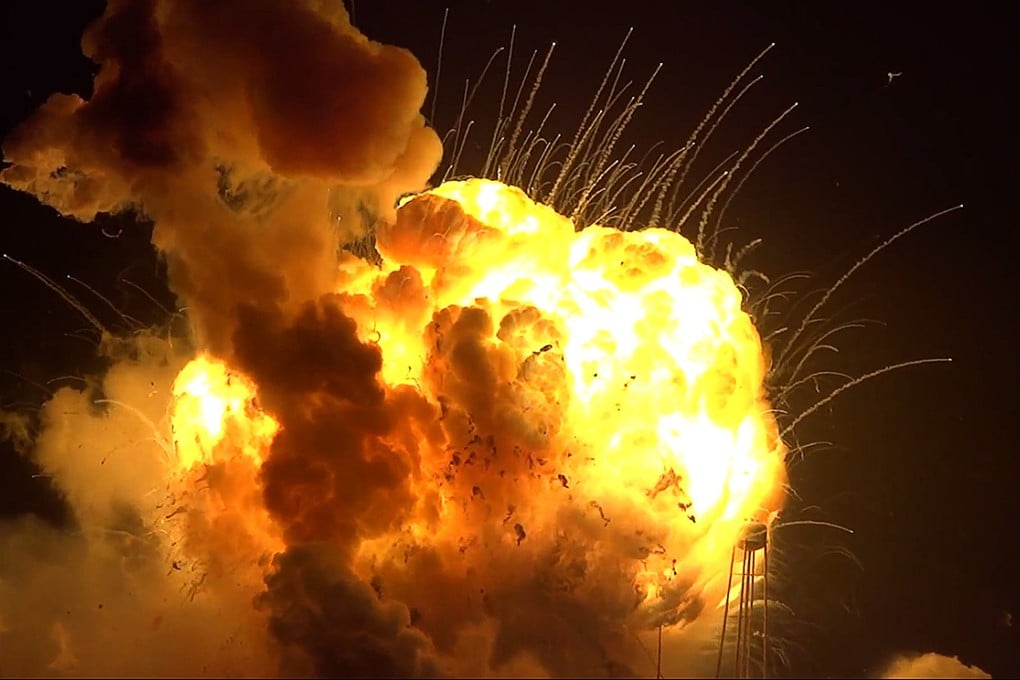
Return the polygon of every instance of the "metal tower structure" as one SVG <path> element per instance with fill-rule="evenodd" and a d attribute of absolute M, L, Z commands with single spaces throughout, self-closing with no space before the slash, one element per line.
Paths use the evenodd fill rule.
<path fill-rule="evenodd" d="M 768 678 L 768 528 L 763 522 L 748 522 L 740 539 L 732 549 L 722 628 L 720 636 L 717 662 L 716 677 L 741 678 Z M 735 612 L 731 614 L 731 594 L 734 590 L 734 578 L 739 578 L 738 598 Z M 740 571 L 734 572 L 738 551 L 741 555 Z M 761 556 L 761 574 L 757 573 L 757 557 Z"/>

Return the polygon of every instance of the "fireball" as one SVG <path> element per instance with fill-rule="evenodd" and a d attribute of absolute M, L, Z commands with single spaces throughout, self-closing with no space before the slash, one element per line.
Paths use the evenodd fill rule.
<path fill-rule="evenodd" d="M 377 348 L 382 360 L 377 384 L 389 394 L 411 391 L 432 410 L 434 433 L 419 440 L 412 486 L 413 508 L 393 526 L 364 537 L 357 547 L 357 568 L 365 579 L 390 579 L 398 590 L 414 576 L 397 567 L 409 552 L 425 551 L 456 562 L 462 574 L 489 572 L 500 560 L 538 564 L 576 552 L 573 574 L 564 575 L 563 596 L 591 607 L 601 588 L 623 589 L 622 620 L 640 629 L 687 621 L 723 596 L 731 551 L 746 523 L 778 509 L 784 477 L 784 448 L 762 386 L 766 368 L 761 341 L 731 276 L 699 261 L 693 245 L 674 231 L 654 228 L 623 232 L 593 224 L 577 232 L 570 220 L 528 198 L 521 190 L 487 179 L 447 183 L 403 201 L 395 220 L 378 232 L 379 268 L 351 256 L 342 261 L 336 290 L 363 343 Z M 174 425 L 181 468 L 211 462 L 228 435 L 235 451 L 259 464 L 269 457 L 278 422 L 253 406 L 257 386 L 222 363 L 202 357 L 185 367 L 175 381 Z"/>

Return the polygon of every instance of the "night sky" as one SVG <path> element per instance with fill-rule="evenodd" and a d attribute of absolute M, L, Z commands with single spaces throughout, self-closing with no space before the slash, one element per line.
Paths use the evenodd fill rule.
<path fill-rule="evenodd" d="M 710 141 L 700 171 L 745 145 L 792 102 L 801 104 L 782 125 L 782 134 L 811 126 L 764 162 L 734 201 L 728 215 L 745 239 L 765 238 L 751 265 L 772 275 L 810 270 L 803 292 L 825 287 L 882 240 L 912 222 L 962 202 L 965 208 L 925 226 L 881 253 L 844 286 L 826 308 L 838 320 L 872 320 L 838 339 L 840 354 L 818 365 L 856 375 L 900 361 L 951 356 L 953 363 L 910 368 L 883 376 L 844 394 L 798 427 L 800 441 L 831 441 L 795 465 L 790 477 L 801 498 L 791 502 L 789 519 L 826 520 L 853 529 L 853 536 L 814 527 L 790 527 L 778 542 L 790 561 L 781 587 L 803 621 L 789 633 L 795 674 L 864 676 L 897 651 L 940 652 L 999 676 L 1020 675 L 1020 554 L 1015 530 L 1019 509 L 1016 425 L 1015 206 L 1016 112 L 1010 103 L 1016 81 L 1020 32 L 1017 5 L 1006 3 L 918 9 L 874 3 L 747 3 L 627 2 L 582 12 L 583 3 L 491 2 L 354 3 L 353 22 L 372 39 L 408 47 L 434 79 L 443 9 L 451 7 L 434 125 L 443 133 L 455 119 L 466 77 L 475 78 L 490 54 L 517 27 L 517 69 L 531 50 L 559 43 L 536 108 L 560 104 L 553 126 L 571 133 L 629 26 L 635 29 L 626 51 L 629 76 L 641 83 L 660 61 L 665 65 L 626 136 L 642 150 L 661 140 L 678 148 L 735 74 L 772 41 L 776 46 L 754 71 L 764 75 Z M 173 303 L 144 225 L 127 216 L 108 218 L 96 228 L 67 221 L 27 196 L 0 186 L 0 250 L 62 282 L 106 323 L 117 328 L 120 316 L 66 274 L 93 286 L 124 313 L 146 322 L 160 321 Z M 102 2 L 4 2 L 0 17 L 0 138 L 55 91 L 88 93 L 94 68 L 79 52 L 81 29 L 101 12 Z M 9 262 L 0 261 L 6 328 L 0 362 L 0 404 L 5 409 L 32 409 L 69 376 L 99 369 L 92 345 L 75 333 L 87 323 L 46 287 Z M 62 504 L 7 442 L 0 442 L 0 517 L 30 512 L 57 522 L 67 522 Z M 475 112 L 481 148 L 495 109 L 502 69 L 497 63 L 493 90 L 480 93 Z M 797 403 L 806 408 L 817 395 L 804 391 Z"/>

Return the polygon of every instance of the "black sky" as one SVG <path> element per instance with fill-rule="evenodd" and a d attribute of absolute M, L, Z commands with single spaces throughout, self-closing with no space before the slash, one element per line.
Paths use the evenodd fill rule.
<path fill-rule="evenodd" d="M 644 148 L 660 140 L 678 147 L 734 75 L 767 44 L 778 43 L 756 70 L 764 75 L 712 141 L 719 158 L 743 145 L 792 102 L 801 103 L 783 129 L 812 128 L 771 157 L 745 187 L 729 213 L 746 235 L 766 239 L 753 264 L 772 275 L 805 268 L 816 275 L 809 287 L 825 286 L 888 235 L 920 218 L 961 202 L 966 207 L 904 238 L 872 261 L 834 297 L 831 312 L 846 320 L 865 318 L 882 322 L 844 336 L 835 366 L 857 374 L 898 361 L 950 356 L 954 363 L 911 369 L 885 376 L 848 393 L 804 423 L 799 438 L 834 443 L 793 470 L 799 516 L 838 522 L 855 530 L 849 539 L 790 527 L 790 598 L 809 620 L 795 634 L 795 671 L 810 675 L 864 674 L 897 649 L 955 655 L 998 676 L 1020 675 L 1020 553 L 1014 527 L 1020 514 L 1016 437 L 1017 383 L 1015 291 L 1017 111 L 1011 104 L 1017 80 L 1020 25 L 1016 4 L 886 6 L 882 3 L 625 2 L 581 10 L 588 3 L 490 2 L 355 2 L 354 23 L 371 38 L 411 48 L 433 78 L 443 9 L 451 7 L 435 123 L 444 131 L 455 117 L 465 77 L 474 77 L 516 24 L 519 55 L 559 42 L 540 100 L 558 102 L 565 120 L 580 117 L 625 31 L 635 28 L 627 52 L 629 75 L 640 81 L 662 60 L 664 68 L 630 131 L 630 140 Z M 68 273 L 94 286 L 125 312 L 152 322 L 163 312 L 122 280 L 133 281 L 170 306 L 145 229 L 128 218 L 111 218 L 103 231 L 63 220 L 28 197 L 0 187 L 0 250 L 61 280 Z M 4 2 L 0 15 L 0 137 L 55 91 L 87 92 L 94 69 L 78 48 L 82 28 L 101 11 L 102 2 Z M 27 409 L 45 397 L 45 382 L 95 368 L 92 347 L 72 334 L 86 323 L 45 287 L 8 262 L 0 261 L 6 327 L 0 369 L 0 404 Z M 35 512 L 59 522 L 62 508 L 6 442 L 0 449 L 0 515 Z M 118 316 L 71 281 L 69 286 L 112 325 Z M 861 567 L 843 558 L 821 556 L 820 546 L 839 544 L 852 550 Z M 481 100 L 478 121 L 490 118 L 495 99 Z"/>

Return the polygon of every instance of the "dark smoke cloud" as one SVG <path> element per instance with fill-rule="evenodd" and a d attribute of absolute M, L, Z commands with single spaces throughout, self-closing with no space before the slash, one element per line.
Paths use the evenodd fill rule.
<path fill-rule="evenodd" d="M 4 158 L 13 165 L 2 172 L 3 182 L 31 193 L 67 215 L 89 222 L 97 213 L 136 208 L 155 221 L 154 243 L 167 256 L 172 286 L 189 308 L 200 339 L 217 353 L 229 356 L 235 306 L 242 303 L 299 304 L 330 290 L 335 277 L 337 240 L 355 239 L 364 227 L 360 213 L 387 214 L 398 194 L 420 188 L 439 162 L 439 141 L 418 112 L 426 94 L 425 73 L 409 51 L 372 42 L 351 27 L 341 3 L 307 0 L 295 1 L 114 0 L 82 39 L 83 51 L 100 66 L 91 99 L 55 94 L 3 142 Z"/>
<path fill-rule="evenodd" d="M 404 416 L 391 404 L 376 378 L 382 362 L 379 348 L 360 343 L 355 335 L 356 325 L 337 306 L 338 295 L 331 295 L 306 304 L 289 326 L 278 313 L 262 313 L 249 307 L 242 310 L 236 340 L 239 366 L 258 381 L 261 398 L 283 426 L 262 469 L 267 507 L 282 524 L 289 542 L 332 542 L 349 554 L 360 539 L 394 528 L 407 513 L 412 500 L 408 485 L 418 452 L 389 445 L 384 439 L 394 428 L 395 420 Z"/>
<path fill-rule="evenodd" d="M 268 590 L 257 602 L 270 610 L 270 628 L 283 645 L 294 645 L 311 656 L 315 671 L 322 677 L 434 677 L 442 674 L 430 651 L 431 641 L 411 625 L 411 613 L 403 603 L 391 600 L 349 571 L 332 546 L 310 543 L 289 549 L 275 558 L 276 572 L 267 579 Z"/>
<path fill-rule="evenodd" d="M 234 163 L 264 164 L 276 175 L 286 177 L 320 177 L 338 184 L 377 185 L 400 173 L 420 177 L 422 165 L 435 165 L 435 134 L 423 126 L 418 111 L 425 94 L 425 73 L 408 51 L 371 42 L 351 27 L 341 3 L 302 0 L 286 3 L 269 0 L 206 2 L 198 0 L 111 0 L 104 16 L 87 31 L 82 42 L 84 52 L 100 66 L 92 97 L 86 101 L 74 95 L 55 95 L 4 142 L 4 154 L 15 166 L 5 171 L 4 180 L 39 195 L 63 212 L 88 220 L 96 211 L 111 211 L 124 201 L 124 188 L 140 203 L 161 189 L 144 182 L 152 176 L 217 159 Z M 90 192 L 73 200 L 76 189 L 102 189 L 105 200 Z"/>
<path fill-rule="evenodd" d="M 95 409 L 93 391 L 62 390 L 43 412 L 43 434 L 31 453 L 74 509 L 78 526 L 90 529 L 71 537 L 51 531 L 39 537 L 47 551 L 28 549 L 25 525 L 3 527 L 4 552 L 0 564 L 0 669 L 17 673 L 141 674 L 273 673 L 274 655 L 287 661 L 279 670 L 328 674 L 434 675 L 427 637 L 413 628 L 405 605 L 379 598 L 371 586 L 358 580 L 348 566 L 357 540 L 393 526 L 407 512 L 416 453 L 412 434 L 387 438 L 396 417 L 427 424 L 435 415 L 419 396 L 400 392 L 384 394 L 377 381 L 379 349 L 360 344 L 334 298 L 341 244 L 365 235 L 366 219 L 387 218 L 398 195 L 422 187 L 439 162 L 440 143 L 419 112 L 426 93 L 426 74 L 409 51 L 372 42 L 352 27 L 342 3 L 329 0 L 110 0 L 105 13 L 84 35 L 81 48 L 99 67 L 91 97 L 55 94 L 4 141 L 4 182 L 83 222 L 101 213 L 135 210 L 153 222 L 153 244 L 167 260 L 169 281 L 193 325 L 193 344 L 248 370 L 262 387 L 261 397 L 284 426 L 261 473 L 266 507 L 282 527 L 289 547 L 277 558 L 256 611 L 246 579 L 254 567 L 220 548 L 244 548 L 243 516 L 209 522 L 179 499 L 160 512 L 190 518 L 190 547 L 213 553 L 202 574 L 143 540 L 135 566 L 123 565 L 111 537 L 147 533 L 142 520 L 159 493 L 158 431 L 167 410 L 169 384 L 181 363 L 180 352 L 163 343 L 160 356 L 114 359 L 104 394 L 134 408 Z M 227 505 L 241 499 L 230 470 L 215 468 L 202 479 L 209 497 Z M 68 614 L 40 605 L 57 584 Z M 189 614 L 201 617 L 176 643 L 162 637 L 187 622 Z M 63 565 L 26 578 L 40 558 Z M 24 438 L 18 422 L 5 416 L 8 436 Z M 100 615 L 120 622 L 117 634 L 99 624 Z M 230 654 L 245 642 L 262 653 Z M 124 596 L 126 578 L 140 585 Z"/>

